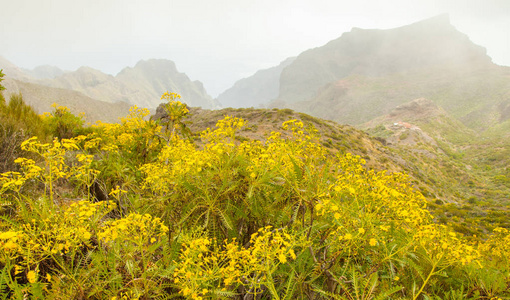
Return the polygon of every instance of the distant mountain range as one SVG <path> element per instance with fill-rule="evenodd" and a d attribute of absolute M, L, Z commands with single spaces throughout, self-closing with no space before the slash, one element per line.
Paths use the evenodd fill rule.
<path fill-rule="evenodd" d="M 510 128 L 510 68 L 493 64 L 485 49 L 471 42 L 468 37 L 450 24 L 448 15 L 442 15 L 399 28 L 384 30 L 355 28 L 323 46 L 305 51 L 283 68 L 277 67 L 264 78 L 262 71 L 237 83 L 217 99 L 230 106 L 291 108 L 311 115 L 345 124 L 359 125 L 389 113 L 398 106 L 418 98 L 427 98 L 471 129 L 481 131 L 493 128 Z M 279 86 L 278 96 L 272 92 L 272 99 L 260 97 L 264 102 L 250 100 L 255 96 L 266 90 L 268 86 Z M 237 101 L 225 95 L 237 96 Z"/>
<path fill-rule="evenodd" d="M 74 90 L 55 88 L 29 82 L 8 78 L 2 82 L 6 89 L 3 95 L 8 95 L 12 93 L 21 93 L 25 102 L 31 106 L 39 113 L 50 112 L 54 110 L 51 104 L 56 103 L 61 106 L 65 106 L 69 108 L 72 113 L 76 115 L 84 113 L 85 122 L 94 123 L 99 120 L 106 122 L 110 122 L 114 123 L 119 121 L 119 117 L 125 117 L 129 112 L 130 105 L 124 102 L 111 103 L 94 99 Z"/>
<path fill-rule="evenodd" d="M 60 105 L 69 106 L 74 113 L 85 112 L 90 120 L 116 121 L 119 116 L 125 116 L 130 105 L 134 105 L 154 109 L 163 101 L 159 99 L 163 93 L 167 91 L 178 93 L 182 96 L 182 101 L 191 106 L 198 106 L 206 108 L 216 108 L 220 105 L 207 94 L 201 82 L 197 81 L 191 81 L 186 74 L 179 72 L 172 61 L 160 59 L 143 60 L 139 62 L 132 68 L 128 67 L 124 69 L 115 76 L 109 75 L 88 67 L 82 67 L 75 71 L 64 71 L 52 66 L 42 66 L 29 70 L 19 68 L 5 59 L 0 57 L 0 69 L 4 69 L 5 77 L 6 94 L 22 92 L 26 102 L 30 104 L 40 112 L 51 111 L 51 103 L 56 102 Z"/>
<path fill-rule="evenodd" d="M 308 50 L 295 57 L 287 59 L 277 66 L 257 72 L 252 76 L 240 80 L 214 99 L 208 95 L 201 82 L 190 80 L 186 74 L 179 72 L 172 61 L 159 59 L 143 60 L 113 76 L 88 67 L 82 67 L 72 72 L 49 66 L 41 66 L 31 70 L 21 69 L 0 57 L 0 68 L 5 69 L 7 92 L 23 92 L 31 104 L 44 111 L 53 99 L 63 100 L 58 91 L 74 91 L 75 102 L 89 107 L 88 99 L 123 105 L 137 105 L 150 108 L 158 107 L 162 92 L 169 91 L 179 93 L 187 105 L 213 109 L 224 107 L 262 107 L 289 108 L 315 116 L 345 124 L 360 126 L 372 120 L 388 114 L 398 106 L 418 98 L 426 98 L 445 111 L 448 115 L 472 130 L 500 134 L 510 131 L 510 68 L 493 64 L 485 49 L 471 42 L 468 37 L 451 25 L 448 15 L 442 15 L 402 27 L 385 30 L 355 28 L 323 46 Z M 43 87 L 54 88 L 43 93 Z M 103 102 L 94 102 L 94 107 Z"/>

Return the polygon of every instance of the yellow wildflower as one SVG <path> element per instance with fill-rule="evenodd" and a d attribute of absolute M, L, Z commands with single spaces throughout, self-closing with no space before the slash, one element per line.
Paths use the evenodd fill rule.
<path fill-rule="evenodd" d="M 286 263 L 287 261 L 287 260 L 286 256 L 282 253 L 280 253 L 278 257 L 279 261 L 282 263 Z"/>
<path fill-rule="evenodd" d="M 29 271 L 27 274 L 27 278 L 30 283 L 35 283 L 37 280 L 37 276 L 36 272 L 32 271 Z"/>
<path fill-rule="evenodd" d="M 0 233 L 0 240 L 3 239 L 9 239 L 13 237 L 17 236 L 17 232 L 11 231 L 6 231 L 8 232 L 4 232 Z"/>

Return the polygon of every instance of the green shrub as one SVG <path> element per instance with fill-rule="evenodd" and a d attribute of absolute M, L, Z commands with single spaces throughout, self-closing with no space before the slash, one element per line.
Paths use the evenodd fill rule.
<path fill-rule="evenodd" d="M 21 94 L 15 94 L 11 95 L 8 105 L 0 92 L 0 172 L 17 169 L 14 160 L 21 155 L 21 151 L 20 146 L 23 141 L 30 137 L 35 135 L 40 136 L 43 140 L 47 136 L 44 124 L 40 116 L 35 112 L 31 106 L 25 104 Z"/>
<path fill-rule="evenodd" d="M 55 110 L 51 114 L 47 114 L 44 119 L 45 122 L 51 134 L 59 139 L 67 139 L 79 135 L 83 129 L 84 120 L 81 117 L 73 115 L 68 108 L 63 106 L 58 106 L 55 102 L 52 106 L 53 106 Z"/>

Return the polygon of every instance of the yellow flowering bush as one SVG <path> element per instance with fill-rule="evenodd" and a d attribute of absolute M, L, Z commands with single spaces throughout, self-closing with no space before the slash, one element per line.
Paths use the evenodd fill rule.
<path fill-rule="evenodd" d="M 48 195 L 51 203 L 54 197 L 54 186 L 57 181 L 61 179 L 69 179 L 75 182 L 79 186 L 83 185 L 90 187 L 93 183 L 100 172 L 92 167 L 94 156 L 86 153 L 75 153 L 80 147 L 80 143 L 87 137 L 83 136 L 79 136 L 75 138 L 58 140 L 54 139 L 52 143 L 41 143 L 36 136 L 25 141 L 21 144 L 21 148 L 27 152 L 31 152 L 43 159 L 42 162 L 37 162 L 33 159 L 22 157 L 17 158 L 14 162 L 20 166 L 21 172 L 8 172 L 0 174 L 0 195 L 9 190 L 19 192 L 23 185 L 28 181 L 33 181 L 43 183 L 45 187 L 44 193 Z M 75 152 L 74 162 L 68 161 L 72 156 Z"/>
<path fill-rule="evenodd" d="M 3 194 L 11 190 L 16 192 L 20 192 L 19 191 L 26 180 L 25 176 L 24 176 L 19 172 L 8 171 L 0 174 L 0 183 L 1 185 L 0 190 L 0 194 Z"/>
<path fill-rule="evenodd" d="M 503 270 L 510 271 L 510 231 L 505 228 L 498 227 L 493 230 L 493 235 L 490 236 L 485 242 L 480 244 L 478 250 L 484 254 L 487 257 L 491 258 L 490 263 L 498 266 L 502 268 Z M 508 274 L 508 278 L 510 279 L 510 274 Z"/>
<path fill-rule="evenodd" d="M 74 258 L 82 251 L 93 247 L 92 238 L 95 232 L 98 221 L 107 213 L 115 208 L 115 204 L 106 202 L 94 203 L 86 201 L 78 201 L 51 214 L 44 219 L 33 219 L 26 223 L 20 225 L 19 230 L 10 230 L 0 233 L 0 264 L 12 266 L 15 274 L 19 274 L 22 270 L 27 269 L 26 278 L 31 283 L 36 282 L 39 270 L 44 267 L 49 273 L 48 267 L 52 267 L 52 272 L 61 271 L 66 271 L 66 267 L 62 265 L 64 258 Z"/>
<path fill-rule="evenodd" d="M 161 237 L 165 236 L 169 229 L 162 222 L 159 218 L 154 218 L 148 214 L 143 215 L 135 213 L 131 213 L 125 217 L 117 220 L 105 221 L 97 235 L 100 240 L 107 245 L 111 244 L 120 245 L 130 244 L 140 248 L 152 244 L 161 239 Z"/>
<path fill-rule="evenodd" d="M 43 121 L 47 126 L 50 132 L 54 134 L 58 139 L 70 138 L 76 135 L 83 129 L 84 120 L 83 119 L 83 115 L 77 116 L 73 115 L 68 108 L 64 106 L 60 106 L 56 103 L 53 103 L 52 106 L 54 108 L 54 112 L 43 114 Z"/>
<path fill-rule="evenodd" d="M 175 99 L 181 99 L 181 96 L 179 94 L 166 92 L 161 96 L 161 100 L 165 99 L 169 101 L 163 107 L 167 115 L 167 120 L 165 123 L 165 128 L 168 133 L 168 130 L 171 138 L 178 132 L 175 130 L 179 130 L 184 137 L 188 137 L 191 133 L 182 120 L 189 114 L 189 110 L 185 104 Z"/>
<path fill-rule="evenodd" d="M 126 189 L 131 189 L 135 190 L 142 175 L 138 170 L 142 165 L 153 162 L 166 142 L 165 138 L 162 132 L 161 126 L 154 121 L 148 119 L 149 109 L 141 108 L 134 106 L 130 108 L 130 114 L 122 119 L 120 123 L 111 124 L 100 122 L 93 126 L 94 132 L 88 135 L 85 144 L 85 148 L 90 154 L 94 154 L 98 158 L 92 163 L 92 167 L 100 172 L 96 178 L 105 185 L 105 190 L 108 190 L 118 185 Z"/>
<path fill-rule="evenodd" d="M 140 154 L 148 155 L 159 150 L 162 144 L 159 138 L 161 131 L 161 127 L 154 122 L 146 119 L 150 113 L 148 109 L 135 107 L 130 107 L 130 114 L 126 117 L 121 119 L 121 124 L 113 124 L 98 122 L 94 127 L 99 131 L 91 136 L 97 140 L 99 149 L 111 154 L 117 154 L 127 158 L 139 158 Z"/>
<path fill-rule="evenodd" d="M 93 234 L 94 228 L 98 220 L 115 207 L 115 204 L 106 202 L 92 203 L 85 200 L 72 203 L 68 208 L 60 212 L 53 213 L 44 220 L 38 220 L 34 219 L 30 222 L 21 225 L 21 230 L 16 232 L 10 231 L 5 232 L 0 236 L 9 237 L 8 242 L 1 246 L 5 250 L 10 249 L 7 253 L 12 253 L 9 257 L 20 257 L 24 259 L 19 263 L 29 266 L 32 263 L 37 263 L 51 256 L 64 254 L 70 251 L 76 251 L 78 247 L 86 246 L 90 246 L 90 240 Z M 12 250 L 16 251 L 15 256 Z"/>
<path fill-rule="evenodd" d="M 465 265 L 474 262 L 481 263 L 477 260 L 481 257 L 475 246 L 470 243 L 461 240 L 455 232 L 451 231 L 444 225 L 428 224 L 420 227 L 415 233 L 414 238 L 417 243 L 416 248 L 420 248 L 426 255 L 430 259 L 438 264 L 447 266 L 458 263 Z"/>
<path fill-rule="evenodd" d="M 279 266 L 287 263 L 296 259 L 296 251 L 300 250 L 307 245 L 306 241 L 297 239 L 295 235 L 268 226 L 260 229 L 252 235 L 249 247 L 242 247 L 236 240 L 226 241 L 220 246 L 214 240 L 204 237 L 187 237 L 184 241 L 179 260 L 174 271 L 174 284 L 180 288 L 179 293 L 186 297 L 194 299 L 204 299 L 209 297 L 213 294 L 222 295 L 228 290 L 232 291 L 243 285 L 251 295 L 261 294 L 261 287 L 270 287 L 272 295 L 277 296 L 274 280 L 279 277 L 278 272 Z"/>
<path fill-rule="evenodd" d="M 38 167 L 29 160 L 18 161 L 22 164 L 26 171 L 27 176 L 31 177 L 38 178 L 44 183 L 48 191 L 50 199 L 53 199 L 53 188 L 54 182 L 61 178 L 65 178 L 68 174 L 69 168 L 65 161 L 65 155 L 68 150 L 79 150 L 75 140 L 69 139 L 62 139 L 61 141 L 54 139 L 52 143 L 40 143 L 36 137 L 32 137 L 21 144 L 23 150 L 35 153 L 41 156 L 44 160 L 44 166 L 42 169 Z"/>
<path fill-rule="evenodd" d="M 295 120 L 290 120 L 283 123 L 282 128 L 287 131 L 287 136 L 282 136 L 281 132 L 272 132 L 264 146 L 259 142 L 245 142 L 238 146 L 242 154 L 247 155 L 251 164 L 248 168 L 254 178 L 265 173 L 272 172 L 277 172 L 286 179 L 291 180 L 295 173 L 297 168 L 301 169 L 305 166 L 309 168 L 319 168 L 324 161 L 326 153 L 325 149 L 321 147 L 314 135 L 313 129 L 310 135 L 304 128 L 303 122 Z"/>
<path fill-rule="evenodd" d="M 159 155 L 156 162 L 142 165 L 139 170 L 146 176 L 144 182 L 144 189 L 148 189 L 155 193 L 168 193 L 178 181 L 181 176 L 192 176 L 201 171 L 204 166 L 211 165 L 212 158 L 207 154 L 197 150 L 189 141 L 173 137 L 168 145 L 164 146 Z"/>
<path fill-rule="evenodd" d="M 348 153 L 332 154 L 320 145 L 317 132 L 304 121 L 295 119 L 283 122 L 281 130 L 272 132 L 263 140 L 249 140 L 236 135 L 248 123 L 241 118 L 226 116 L 212 128 L 192 136 L 183 121 L 190 111 L 177 94 L 166 92 L 163 97 L 168 118 L 158 121 L 147 119 L 149 110 L 133 107 L 129 115 L 118 124 L 98 123 L 88 134 L 43 143 L 36 136 L 24 142 L 21 147 L 34 155 L 15 159 L 20 168 L 0 174 L 0 194 L 7 202 L 15 202 L 3 211 L 0 220 L 0 291 L 8 298 L 123 299 L 184 298 L 199 299 L 254 298 L 370 299 L 508 299 L 510 240 L 508 229 L 499 227 L 484 241 L 470 242 L 461 234 L 453 232 L 448 226 L 438 225 L 427 208 L 426 200 L 413 186 L 405 174 L 368 170 L 362 158 Z M 91 202 L 91 188 L 102 189 L 109 201 Z"/>
<path fill-rule="evenodd" d="M 0 248 L 3 252 L 0 258 L 2 263 L 7 259 L 16 259 L 19 255 L 19 251 L 20 247 L 19 242 L 24 240 L 24 235 L 22 231 L 16 231 L 8 230 L 0 233 Z"/>

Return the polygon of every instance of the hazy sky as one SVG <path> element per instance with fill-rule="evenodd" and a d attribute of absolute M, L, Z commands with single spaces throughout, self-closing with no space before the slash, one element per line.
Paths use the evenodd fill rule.
<path fill-rule="evenodd" d="M 473 42 L 485 47 L 495 63 L 510 66 L 510 0 L 393 0 L 387 1 L 347 0 L 138 0 L 0 0 L 0 55 L 21 67 L 30 68 L 44 64 L 54 65 L 67 70 L 74 70 L 84 64 L 115 76 L 123 67 L 134 66 L 140 59 L 163 58 L 174 60 L 179 71 L 184 72 L 193 80 L 201 80 L 210 94 L 215 96 L 229 87 L 237 80 L 250 75 L 260 69 L 276 65 L 287 57 L 294 56 L 307 49 L 320 46 L 336 38 L 353 27 L 386 29 L 405 25 L 443 13 L 449 13 L 451 22 L 458 30 L 467 34 Z"/>

